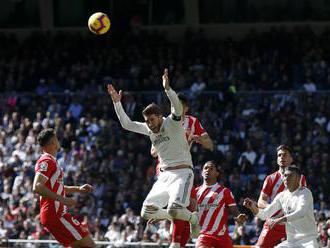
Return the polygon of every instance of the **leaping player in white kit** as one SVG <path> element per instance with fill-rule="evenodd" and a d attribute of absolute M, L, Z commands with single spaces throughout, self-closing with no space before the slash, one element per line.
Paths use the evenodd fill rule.
<path fill-rule="evenodd" d="M 165 92 L 171 103 L 171 114 L 165 118 L 159 106 L 154 103 L 148 105 L 142 112 L 145 123 L 133 121 L 128 117 L 123 108 L 121 103 L 122 91 L 117 92 L 111 83 L 108 86 L 108 91 L 113 101 L 116 113 L 121 124 L 124 129 L 149 136 L 152 143 L 156 150 L 159 157 L 162 172 L 150 191 L 143 204 L 141 212 L 141 216 L 146 219 L 179 219 L 189 221 L 191 225 L 191 232 L 193 236 L 198 235 L 199 231 L 198 217 L 197 212 L 191 213 L 187 208 L 189 201 L 194 175 L 192 169 L 192 160 L 190 152 L 190 147 L 186 138 L 186 134 L 181 121 L 183 108 L 176 93 L 170 88 L 168 75 L 168 71 L 166 68 L 162 79 Z M 167 209 L 163 208 L 167 205 Z"/>

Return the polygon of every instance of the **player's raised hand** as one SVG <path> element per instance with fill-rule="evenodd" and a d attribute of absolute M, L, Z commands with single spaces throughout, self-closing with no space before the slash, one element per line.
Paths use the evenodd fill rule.
<path fill-rule="evenodd" d="M 94 188 L 90 185 L 89 184 L 85 184 L 79 187 L 79 192 L 82 193 L 89 193 L 93 192 Z"/>
<path fill-rule="evenodd" d="M 248 217 L 246 214 L 239 214 L 238 216 L 234 218 L 235 220 L 238 224 L 242 224 L 247 221 Z"/>
<path fill-rule="evenodd" d="M 76 201 L 71 198 L 65 197 L 63 197 L 60 202 L 70 208 L 74 207 L 76 205 Z"/>
<path fill-rule="evenodd" d="M 251 210 L 255 207 L 257 207 L 257 203 L 251 199 L 249 198 L 245 198 L 243 202 L 243 206 Z"/>
<path fill-rule="evenodd" d="M 162 77 L 163 82 L 163 86 L 165 90 L 169 90 L 170 88 L 169 81 L 168 70 L 166 67 L 164 70 L 164 73 Z"/>
<path fill-rule="evenodd" d="M 189 144 L 191 142 L 195 143 L 199 143 L 200 145 L 201 141 L 201 136 L 195 135 L 190 135 L 189 134 L 188 139 Z"/>
<path fill-rule="evenodd" d="M 122 92 L 120 89 L 119 94 L 113 86 L 112 84 L 108 84 L 107 87 L 108 92 L 111 97 L 113 102 L 116 103 L 121 101 L 122 96 Z"/>

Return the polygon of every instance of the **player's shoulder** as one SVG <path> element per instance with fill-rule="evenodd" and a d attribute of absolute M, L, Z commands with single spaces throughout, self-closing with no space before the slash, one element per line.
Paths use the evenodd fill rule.
<path fill-rule="evenodd" d="M 224 192 L 227 193 L 232 193 L 231 189 L 222 185 L 220 186 L 223 187 Z M 219 183 L 219 185 L 220 185 L 220 184 Z"/>
<path fill-rule="evenodd" d="M 298 190 L 300 192 L 304 194 L 312 194 L 311 190 L 305 186 L 301 186 Z"/>
<path fill-rule="evenodd" d="M 278 180 L 277 179 L 281 177 L 280 172 L 278 171 L 277 171 L 273 172 L 273 173 L 266 176 L 265 180 L 267 181 L 271 180 L 270 181 Z"/>
<path fill-rule="evenodd" d="M 37 161 L 37 165 L 39 164 L 46 163 L 51 165 L 55 165 L 56 163 L 56 159 L 52 156 L 48 154 L 42 154 Z"/>
<path fill-rule="evenodd" d="M 190 115 L 185 115 L 185 119 L 194 120 L 192 121 L 198 120 L 198 118 L 194 116 Z"/>
<path fill-rule="evenodd" d="M 202 187 L 202 185 L 198 185 L 200 186 L 193 187 L 192 191 L 193 190 L 196 191 L 196 192 L 200 190 Z"/>

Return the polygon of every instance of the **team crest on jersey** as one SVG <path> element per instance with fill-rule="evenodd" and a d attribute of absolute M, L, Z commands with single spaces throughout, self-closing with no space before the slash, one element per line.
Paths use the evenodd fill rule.
<path fill-rule="evenodd" d="M 40 171 L 47 171 L 48 167 L 48 166 L 47 162 L 44 162 L 40 163 L 40 164 L 39 168 L 40 166 Z"/>

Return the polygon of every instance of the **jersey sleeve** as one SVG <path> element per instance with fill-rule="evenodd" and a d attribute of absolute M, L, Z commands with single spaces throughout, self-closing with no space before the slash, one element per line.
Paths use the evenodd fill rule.
<path fill-rule="evenodd" d="M 194 124 L 195 134 L 196 135 L 201 136 L 206 133 L 205 129 L 203 128 L 199 120 L 197 118 Z"/>
<path fill-rule="evenodd" d="M 147 124 L 145 123 L 134 121 L 131 120 L 128 116 L 124 110 L 122 105 L 121 102 L 116 102 L 118 103 L 114 103 L 115 111 L 119 120 L 119 121 L 124 129 L 134 132 L 146 135 L 149 135 Z"/>
<path fill-rule="evenodd" d="M 169 99 L 171 103 L 171 119 L 177 123 L 181 126 L 181 122 L 182 118 L 183 107 L 175 91 L 170 88 L 169 90 L 165 90 L 165 92 Z"/>
<path fill-rule="evenodd" d="M 280 192 L 274 199 L 271 203 L 272 204 L 268 205 L 265 209 L 259 209 L 259 211 L 257 215 L 256 216 L 261 219 L 264 220 L 265 220 L 273 215 L 278 211 L 281 210 L 281 200 L 283 196 L 283 192 Z"/>
<path fill-rule="evenodd" d="M 197 199 L 197 191 L 196 187 L 193 187 L 191 191 L 191 195 L 190 198 Z"/>
<path fill-rule="evenodd" d="M 235 206 L 236 204 L 236 202 L 232 193 L 230 189 L 226 188 L 224 194 L 225 204 L 228 206 Z"/>
<path fill-rule="evenodd" d="M 41 161 L 38 161 L 35 167 L 35 173 L 40 173 L 49 179 L 55 172 L 56 168 L 55 168 L 56 166 L 54 162 L 50 160 L 45 160 Z"/>
<path fill-rule="evenodd" d="M 270 176 L 267 176 L 264 182 L 261 192 L 268 196 L 269 197 L 271 197 L 272 191 L 272 181 Z"/>

